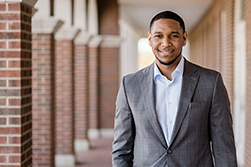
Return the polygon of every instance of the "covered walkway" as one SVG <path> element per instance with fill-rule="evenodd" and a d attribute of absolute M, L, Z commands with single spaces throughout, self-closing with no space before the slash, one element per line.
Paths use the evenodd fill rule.
<path fill-rule="evenodd" d="M 174 10 L 184 18 L 189 35 L 188 40 L 189 45 L 183 54 L 191 61 L 202 66 L 216 70 L 222 74 L 231 102 L 239 167 L 251 167 L 251 43 L 251 0 L 122 0 L 0 0 L 0 147 L 0 166 L 31 167 L 94 167 L 111 167 L 111 148 L 113 129 L 116 97 L 122 76 L 138 70 L 138 54 L 137 45 L 140 38 L 146 38 L 149 22 L 152 16 L 162 10 Z"/>
<path fill-rule="evenodd" d="M 101 138 L 99 139 L 91 140 L 90 142 L 91 148 L 90 150 L 83 152 L 79 153 L 77 157 L 78 162 L 76 163 L 75 167 L 111 167 L 112 165 L 111 153 L 112 149 L 112 139 L 106 138 Z"/>

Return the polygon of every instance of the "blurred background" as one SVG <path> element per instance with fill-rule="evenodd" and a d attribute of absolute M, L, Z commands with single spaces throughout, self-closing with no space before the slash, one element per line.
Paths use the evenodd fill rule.
<path fill-rule="evenodd" d="M 177 13 L 184 19 L 188 33 L 188 43 L 183 50 L 183 54 L 188 60 L 205 67 L 221 72 L 230 97 L 239 167 L 251 167 L 251 161 L 251 63 L 251 0 L 114 0 L 0 0 L 0 145 L 0 165 L 10 166 L 57 167 L 63 166 L 74 167 L 111 167 L 111 146 L 112 142 L 116 95 L 123 76 L 136 71 L 153 63 L 154 57 L 148 44 L 147 35 L 151 18 L 157 13 L 164 10 L 171 10 Z"/>

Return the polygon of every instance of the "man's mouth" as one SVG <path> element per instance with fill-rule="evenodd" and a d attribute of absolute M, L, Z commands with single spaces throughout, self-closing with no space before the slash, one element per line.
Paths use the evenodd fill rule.
<path fill-rule="evenodd" d="M 170 54 L 175 50 L 164 50 L 166 51 L 160 50 L 158 48 L 158 51 L 164 54 Z"/>

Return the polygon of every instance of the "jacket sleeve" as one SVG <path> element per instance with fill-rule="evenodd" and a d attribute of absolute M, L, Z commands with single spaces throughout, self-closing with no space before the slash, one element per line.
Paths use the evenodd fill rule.
<path fill-rule="evenodd" d="M 218 73 L 216 79 L 212 100 L 210 114 L 210 132 L 212 143 L 212 149 L 215 161 L 215 166 L 218 167 L 237 167 L 236 151 L 233 131 L 232 124 L 232 118 L 230 108 L 230 103 L 228 95 L 225 87 L 222 80 L 221 74 Z"/>
<path fill-rule="evenodd" d="M 133 163 L 133 153 L 135 129 L 132 113 L 129 105 L 127 97 L 124 83 L 125 78 L 123 78 L 120 88 L 118 92 L 116 103 L 115 123 L 114 126 L 114 139 L 112 147 L 113 147 L 112 156 L 112 166 L 115 167 L 131 167 Z"/>

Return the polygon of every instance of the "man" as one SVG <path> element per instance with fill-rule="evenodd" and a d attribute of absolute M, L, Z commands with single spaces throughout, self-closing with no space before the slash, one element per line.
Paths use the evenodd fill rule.
<path fill-rule="evenodd" d="M 181 17 L 170 11 L 165 11 L 156 15 L 150 23 L 150 29 L 148 35 L 148 40 L 156 59 L 153 64 L 133 74 L 127 75 L 123 79 L 117 96 L 114 135 L 113 149 L 112 154 L 114 167 L 212 167 L 237 167 L 235 146 L 233 133 L 229 99 L 221 75 L 217 72 L 212 70 L 206 69 L 191 63 L 182 57 L 182 47 L 186 45 L 187 38 L 187 34 L 184 23 Z"/>

